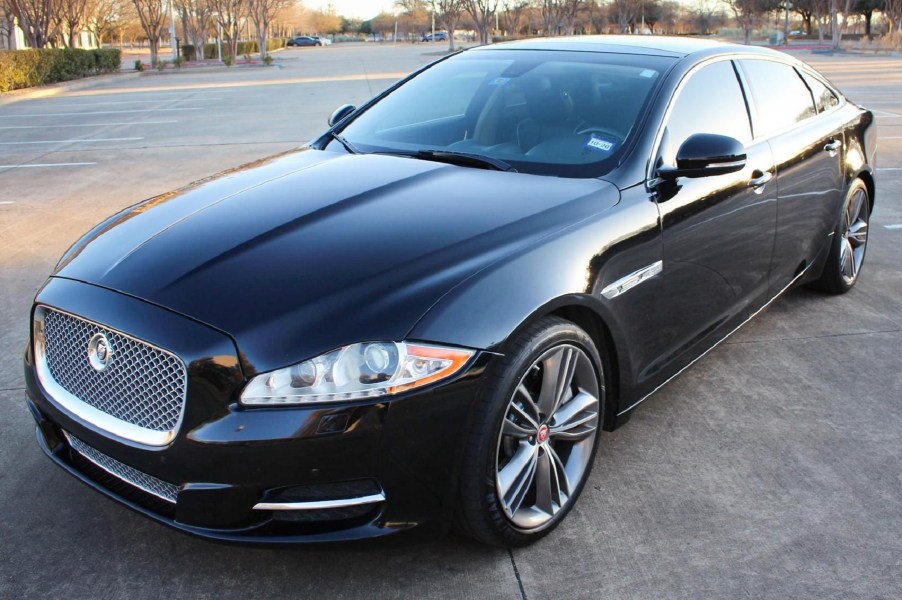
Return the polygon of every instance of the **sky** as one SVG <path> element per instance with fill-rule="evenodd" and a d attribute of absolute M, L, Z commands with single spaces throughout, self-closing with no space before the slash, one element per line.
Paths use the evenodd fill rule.
<path fill-rule="evenodd" d="M 303 3 L 307 7 L 315 9 L 325 9 L 331 4 L 337 13 L 344 16 L 365 19 L 369 19 L 384 11 L 388 12 L 392 10 L 394 5 L 394 0 L 304 0 Z"/>

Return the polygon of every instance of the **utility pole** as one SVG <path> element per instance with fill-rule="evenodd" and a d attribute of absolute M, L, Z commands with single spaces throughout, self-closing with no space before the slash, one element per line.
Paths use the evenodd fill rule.
<path fill-rule="evenodd" d="M 785 20 L 784 21 L 784 35 L 783 44 L 788 46 L 789 32 L 789 16 L 790 4 L 789 0 L 785 0 L 784 5 Z"/>
<path fill-rule="evenodd" d="M 175 61 L 178 59 L 178 52 L 177 43 L 175 35 L 175 30 L 174 11 L 173 7 L 172 0 L 169 0 L 169 11 L 170 21 L 169 28 L 170 38 L 170 42 L 172 53 L 172 60 Z"/>
<path fill-rule="evenodd" d="M 432 0 L 431 21 L 431 37 L 430 41 L 434 43 L 436 41 L 435 38 L 435 0 Z"/>

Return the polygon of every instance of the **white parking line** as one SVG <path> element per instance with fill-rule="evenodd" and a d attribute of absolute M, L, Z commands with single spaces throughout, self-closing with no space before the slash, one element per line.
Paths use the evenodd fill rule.
<path fill-rule="evenodd" d="M 128 114 L 152 112 L 187 111 L 196 111 L 205 110 L 205 108 L 196 107 L 188 107 L 184 108 L 169 108 L 147 109 L 125 110 L 103 111 L 82 112 L 60 113 L 27 114 L 9 115 L 0 115 L 0 118 L 20 118 L 33 117 L 37 118 L 59 116 L 78 116 L 108 114 Z"/>
<path fill-rule="evenodd" d="M 902 139 L 902 136 L 894 136 L 890 137 L 878 137 L 878 140 L 893 140 Z"/>
<path fill-rule="evenodd" d="M 146 121 L 126 122 L 83 124 L 51 125 L 36 125 L 14 126 L 0 126 L 0 130 L 23 129 L 48 128 L 52 129 L 78 127 L 97 127 L 120 126 L 157 125 L 155 124 L 172 124 L 180 122 L 177 120 L 160 120 L 156 121 Z"/>
<path fill-rule="evenodd" d="M 902 229 L 902 224 L 892 224 L 883 226 L 887 229 L 891 230 L 895 230 Z"/>
<path fill-rule="evenodd" d="M 877 170 L 880 171 L 902 171 L 902 167 L 884 167 L 882 168 L 878 167 Z"/>
<path fill-rule="evenodd" d="M 170 99 L 139 100 L 125 101 L 99 102 L 86 102 L 74 103 L 66 102 L 64 106 L 87 106 L 110 105 L 137 104 L 151 104 L 165 102 L 185 102 L 196 101 L 221 100 L 224 98 L 218 97 L 211 98 L 207 97 L 203 98 L 192 98 Z M 55 98 L 52 100 L 66 100 L 66 98 Z"/>
<path fill-rule="evenodd" d="M 132 141 L 143 140 L 143 137 L 124 137 L 120 138 L 109 138 L 87 139 L 54 140 L 27 141 L 9 142 L 0 142 L 0 145 L 16 145 L 27 144 L 68 143 L 91 142 L 128 141 Z"/>
<path fill-rule="evenodd" d="M 96 162 L 78 162 L 76 163 L 56 163 L 34 164 L 8 165 L 0 165 L 0 169 L 25 168 L 57 167 L 81 166 L 96 165 Z"/>
<path fill-rule="evenodd" d="M 9 205 L 14 204 L 14 201 L 0 201 L 0 205 Z"/>

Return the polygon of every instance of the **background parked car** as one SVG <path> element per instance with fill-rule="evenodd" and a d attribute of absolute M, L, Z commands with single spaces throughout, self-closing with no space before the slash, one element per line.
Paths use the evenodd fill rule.
<path fill-rule="evenodd" d="M 330 45 L 332 44 L 332 40 L 326 37 L 316 36 L 308 36 L 315 40 L 319 41 L 321 45 L 325 46 L 326 45 Z"/>
<path fill-rule="evenodd" d="M 309 36 L 296 36 L 288 41 L 286 45 L 290 47 L 291 46 L 323 46 L 323 42 L 316 38 Z"/>
<path fill-rule="evenodd" d="M 421 41 L 425 42 L 434 41 L 447 41 L 449 35 L 445 32 L 435 32 L 434 37 L 431 31 L 423 36 Z"/>

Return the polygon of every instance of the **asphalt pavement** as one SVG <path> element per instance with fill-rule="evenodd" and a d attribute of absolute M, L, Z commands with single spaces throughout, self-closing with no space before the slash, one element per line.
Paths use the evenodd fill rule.
<path fill-rule="evenodd" d="M 323 130 L 328 113 L 342 103 L 360 103 L 410 71 L 433 60 L 443 45 L 359 45 L 289 50 L 275 54 L 275 67 L 183 71 L 104 79 L 82 88 L 39 97 L 0 98 L 0 349 L 0 460 L 0 598 L 367 598 L 902 598 L 902 307 L 902 59 L 880 56 L 795 54 L 825 73 L 852 99 L 875 110 L 879 131 L 877 194 L 864 270 L 854 291 L 839 298 L 800 289 L 791 292 L 640 407 L 626 426 L 602 437 L 593 475 L 577 506 L 558 530 L 538 544 L 511 552 L 483 547 L 453 535 L 435 542 L 281 550 L 220 545 L 192 538 L 153 523 L 98 495 L 50 463 L 35 444 L 32 419 L 25 408 L 21 356 L 27 340 L 29 303 L 62 252 L 96 222 L 128 205 L 240 164 L 299 146 Z"/>

